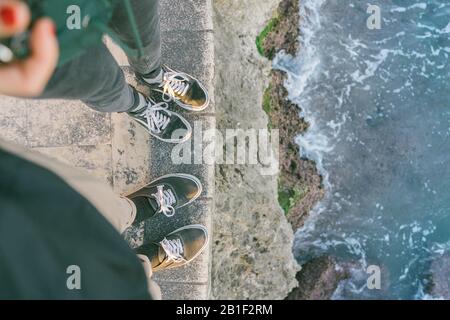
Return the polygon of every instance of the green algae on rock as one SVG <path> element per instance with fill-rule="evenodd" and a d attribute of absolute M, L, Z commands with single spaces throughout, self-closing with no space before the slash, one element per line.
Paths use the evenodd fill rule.
<path fill-rule="evenodd" d="M 288 93 L 284 86 L 285 74 L 278 70 L 272 70 L 270 84 L 264 93 L 263 102 L 263 108 L 269 117 L 269 129 L 279 129 L 280 137 L 280 169 L 278 193 L 278 199 L 290 222 L 295 230 L 301 227 L 313 206 L 322 199 L 324 192 L 321 176 L 318 174 L 315 163 L 309 160 L 300 158 L 300 151 L 298 146 L 295 142 L 295 137 L 308 129 L 308 123 L 299 116 L 300 110 L 298 106 L 288 100 Z M 299 50 L 299 0 L 283 0 L 279 5 L 276 16 L 269 23 L 257 39 L 263 47 L 261 51 L 267 58 L 273 58 L 276 53 L 283 51 L 294 56 Z"/>

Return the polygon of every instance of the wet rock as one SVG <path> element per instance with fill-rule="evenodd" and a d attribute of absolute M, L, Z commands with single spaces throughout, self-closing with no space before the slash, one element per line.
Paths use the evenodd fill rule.
<path fill-rule="evenodd" d="M 299 194 L 285 211 L 289 221 L 295 230 L 303 226 L 304 222 L 314 205 L 322 199 L 324 195 L 324 189 L 322 183 L 322 178 L 318 172 L 314 162 L 300 157 L 300 152 L 299 147 L 295 141 L 296 136 L 302 133 L 308 129 L 308 124 L 300 116 L 300 108 L 287 99 L 287 92 L 284 86 L 285 75 L 283 72 L 274 70 L 271 77 L 271 83 L 266 95 L 269 95 L 271 108 L 269 115 L 271 127 L 279 130 L 280 138 L 280 164 L 279 187 L 279 195 L 283 193 Z"/>
<path fill-rule="evenodd" d="M 286 300 L 327 300 L 331 299 L 339 284 L 343 280 L 348 278 L 349 274 L 345 269 L 338 267 L 337 262 L 332 258 L 327 256 L 316 258 L 311 260 L 302 266 L 302 270 L 298 273 L 296 278 L 300 285 L 287 296 Z"/>
<path fill-rule="evenodd" d="M 285 73 L 277 70 L 272 70 L 270 84 L 264 95 L 263 107 L 269 117 L 270 128 L 279 130 L 280 138 L 280 155 L 279 200 L 294 230 L 302 227 L 312 207 L 324 197 L 322 178 L 318 172 L 314 162 L 300 157 L 300 150 L 294 139 L 300 134 L 305 132 L 308 128 L 308 123 L 300 117 L 301 107 L 288 100 L 288 93 L 284 85 L 286 77 Z M 300 21 L 298 0 L 283 0 L 278 7 L 277 14 L 274 19 L 275 23 L 271 31 L 267 34 L 262 42 L 265 54 L 270 58 L 276 53 L 283 51 L 292 55 L 299 54 L 299 25 Z"/>
<path fill-rule="evenodd" d="M 427 293 L 436 298 L 442 298 L 446 300 L 450 299 L 450 253 L 446 253 L 441 256 L 434 259 L 431 265 L 430 270 L 430 276 L 429 283 L 426 289 Z"/>
<path fill-rule="evenodd" d="M 300 18 L 299 13 L 299 0 L 282 0 L 278 7 L 277 14 L 274 18 L 275 27 L 265 38 L 262 44 L 264 48 L 264 52 L 267 57 L 271 59 L 275 53 L 282 51 L 282 50 L 289 54 L 294 55 L 298 53 L 299 45 L 298 36 L 299 38 L 299 22 Z"/>

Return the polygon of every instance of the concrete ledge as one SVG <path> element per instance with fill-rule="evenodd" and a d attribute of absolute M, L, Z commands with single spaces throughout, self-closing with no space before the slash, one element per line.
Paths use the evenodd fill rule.
<path fill-rule="evenodd" d="M 159 284 L 162 290 L 163 299 L 174 300 L 190 300 L 194 298 L 198 298 L 200 299 L 208 296 L 209 285 L 207 284 L 178 283 L 174 282 L 160 282 Z"/>
<path fill-rule="evenodd" d="M 161 1 L 161 11 L 162 15 L 161 26 L 162 31 L 179 31 L 181 30 L 196 31 L 213 30 L 212 11 L 212 5 L 210 0 L 173 0 L 171 1 Z"/>
<path fill-rule="evenodd" d="M 194 154 L 202 154 L 207 146 L 211 147 L 211 143 L 202 143 L 201 131 L 215 128 L 215 113 L 213 80 L 214 76 L 214 42 L 212 30 L 212 6 L 210 0 L 161 0 L 161 7 L 163 63 L 197 77 L 208 89 L 211 99 L 211 106 L 203 112 L 193 114 L 177 107 L 176 111 L 182 114 L 190 122 L 194 129 L 193 138 L 181 146 L 163 143 L 156 139 L 149 139 L 148 144 L 149 150 L 148 175 L 145 179 L 151 180 L 163 175 L 171 173 L 188 173 L 198 177 L 201 181 L 204 189 L 200 199 L 191 205 L 177 211 L 175 217 L 168 218 L 163 215 L 158 215 L 147 221 L 141 227 L 130 231 L 127 237 L 132 245 L 159 240 L 167 234 L 183 226 L 194 224 L 203 224 L 212 234 L 212 217 L 214 205 L 213 201 L 215 186 L 215 166 L 211 164 L 206 164 L 202 161 L 195 161 Z M 210 290 L 210 273 L 211 251 L 209 247 L 205 252 L 189 265 L 182 268 L 159 272 L 154 275 L 155 279 L 161 286 L 164 299 L 208 299 Z M 190 163 L 175 164 L 172 160 L 172 154 L 182 149 L 191 153 Z M 146 133 L 139 128 L 129 130 L 136 136 L 141 136 Z M 128 80 L 133 83 L 133 78 Z"/>
<path fill-rule="evenodd" d="M 170 160 L 174 145 L 162 143 L 152 137 L 125 114 L 104 114 L 93 111 L 78 101 L 56 100 L 25 100 L 0 96 L 0 136 L 5 139 L 36 150 L 64 162 L 84 170 L 110 185 L 120 194 L 127 194 L 147 184 L 154 179 L 164 174 L 181 172 L 196 175 L 202 182 L 204 190 L 198 202 L 179 211 L 172 220 L 160 215 L 140 226 L 127 230 L 125 237 L 132 247 L 140 246 L 144 241 L 155 241 L 176 229 L 189 224 L 204 224 L 212 233 L 212 217 L 214 189 L 214 164 L 194 163 L 175 164 Z M 204 130 L 215 128 L 215 114 L 213 81 L 214 75 L 214 48 L 212 28 L 212 9 L 211 0 L 161 0 L 161 14 L 164 63 L 170 66 L 192 74 L 205 84 L 212 98 L 211 107 L 203 112 L 194 114 L 179 110 L 192 124 L 199 123 Z M 210 249 L 189 265 L 183 268 L 157 273 L 154 278 L 161 284 L 164 299 L 206 299 L 210 290 Z M 128 82 L 145 92 L 146 88 L 137 83 L 128 65 L 127 59 L 122 50 L 106 38 L 105 42 L 124 71 Z M 194 140 L 187 143 L 184 147 L 192 152 L 197 151 L 201 138 L 194 136 Z M 208 144 L 199 149 L 201 154 Z"/>

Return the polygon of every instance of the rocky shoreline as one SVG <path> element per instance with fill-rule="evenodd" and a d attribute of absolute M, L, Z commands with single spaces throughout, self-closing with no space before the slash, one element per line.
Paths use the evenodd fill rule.
<path fill-rule="evenodd" d="M 302 52 L 299 46 L 299 0 L 269 0 L 262 2 L 258 0 L 213 0 L 214 11 L 215 67 L 215 87 L 217 129 L 221 131 L 229 128 L 250 129 L 278 129 L 280 140 L 279 151 L 280 169 L 277 175 L 261 175 L 261 165 L 216 165 L 213 246 L 211 273 L 211 299 L 330 299 L 340 281 L 348 277 L 348 272 L 338 270 L 336 261 L 329 257 L 320 257 L 305 264 L 301 272 L 292 252 L 295 229 L 302 227 L 312 207 L 325 196 L 322 181 L 314 162 L 299 157 L 299 148 L 295 141 L 296 136 L 308 129 L 308 123 L 299 116 L 301 108 L 288 100 L 288 93 L 284 86 L 286 75 L 282 72 L 271 68 L 270 60 L 283 49 L 287 54 L 295 55 Z"/>
<path fill-rule="evenodd" d="M 313 206 L 323 198 L 324 194 L 322 179 L 317 170 L 315 163 L 307 159 L 299 158 L 299 147 L 295 142 L 296 136 L 308 130 L 308 123 L 299 116 L 300 107 L 288 100 L 288 93 L 284 85 L 286 77 L 284 72 L 277 70 L 271 70 L 270 83 L 264 95 L 263 108 L 269 116 L 269 127 L 280 131 L 280 167 L 278 200 L 294 230 L 303 226 L 304 222 Z M 299 53 L 299 20 L 299 0 L 283 0 L 280 4 L 275 15 L 269 23 L 270 30 L 263 31 L 264 38 L 259 37 L 257 41 L 260 50 L 268 59 L 273 59 L 276 54 L 282 51 L 294 56 Z"/>
<path fill-rule="evenodd" d="M 308 130 L 308 123 L 300 117 L 300 107 L 288 100 L 288 93 L 284 85 L 286 74 L 278 70 L 272 70 L 270 76 L 270 83 L 264 94 L 263 103 L 263 108 L 269 117 L 269 127 L 280 131 L 280 172 L 278 182 L 278 200 L 294 230 L 297 230 L 302 227 L 314 205 L 322 199 L 325 193 L 322 182 L 322 178 L 318 172 L 314 162 L 300 157 L 300 150 L 295 141 L 296 136 Z M 300 29 L 299 0 L 282 0 L 274 16 L 257 39 L 257 46 L 260 53 L 269 59 L 273 59 L 277 53 L 282 51 L 293 56 L 301 53 L 299 42 Z M 336 260 L 331 257 L 318 257 L 306 263 L 296 276 L 299 285 L 289 293 L 286 299 L 291 300 L 305 300 L 330 299 L 341 281 L 349 277 L 348 271 L 338 268 Z"/>
<path fill-rule="evenodd" d="M 285 213 L 288 220 L 295 231 L 302 227 L 312 209 L 323 197 L 325 193 L 322 183 L 322 179 L 317 170 L 315 163 L 307 159 L 299 158 L 299 148 L 295 141 L 296 136 L 308 130 L 308 122 L 298 116 L 302 107 L 289 101 L 287 91 L 284 85 L 286 78 L 286 74 L 278 70 L 272 70 L 270 74 L 270 82 L 264 94 L 262 107 L 269 117 L 269 129 L 279 129 L 280 137 L 280 171 L 278 179 L 278 200 Z M 365 273 L 357 261 L 342 261 L 332 256 L 321 256 L 312 259 L 301 266 L 302 270 L 297 273 L 298 286 L 287 295 L 286 300 L 325 300 L 332 299 L 340 284 L 346 280 L 354 277 L 355 270 L 362 273 L 365 278 Z M 299 0 L 282 0 L 272 18 L 256 39 L 256 43 L 259 53 L 270 60 L 274 59 L 276 55 L 282 51 L 293 56 L 300 54 L 302 49 L 299 42 L 300 29 Z M 450 254 L 446 252 L 435 257 L 430 264 L 429 277 L 423 290 L 427 298 L 437 299 L 450 299 Z M 378 293 L 381 300 L 384 294 L 389 290 L 389 271 L 383 266 L 383 289 Z"/>

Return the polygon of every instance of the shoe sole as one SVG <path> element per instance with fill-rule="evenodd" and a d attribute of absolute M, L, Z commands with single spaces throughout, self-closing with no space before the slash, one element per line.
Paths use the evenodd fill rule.
<path fill-rule="evenodd" d="M 209 244 L 209 234 L 207 229 L 205 226 L 198 224 L 193 224 L 195 225 L 191 225 L 180 228 L 172 232 L 166 236 L 166 237 L 181 231 L 188 229 L 200 229 L 204 232 L 206 236 L 206 240 L 204 244 L 200 250 L 188 261 L 185 263 L 181 265 L 171 266 L 165 267 L 159 270 L 155 268 L 154 272 L 173 269 L 182 267 L 187 265 L 193 261 L 200 255 L 202 254 Z"/>
<path fill-rule="evenodd" d="M 183 124 L 185 124 L 187 128 L 188 132 L 188 134 L 182 139 L 175 140 L 173 139 L 164 139 L 156 135 L 150 131 L 146 124 L 145 124 L 129 115 L 128 116 L 134 121 L 140 125 L 153 137 L 163 142 L 175 144 L 180 144 L 188 141 L 192 136 L 192 127 L 188 121 L 183 117 L 176 113 L 171 111 L 171 113 L 176 115 L 176 116 L 182 120 Z"/>

